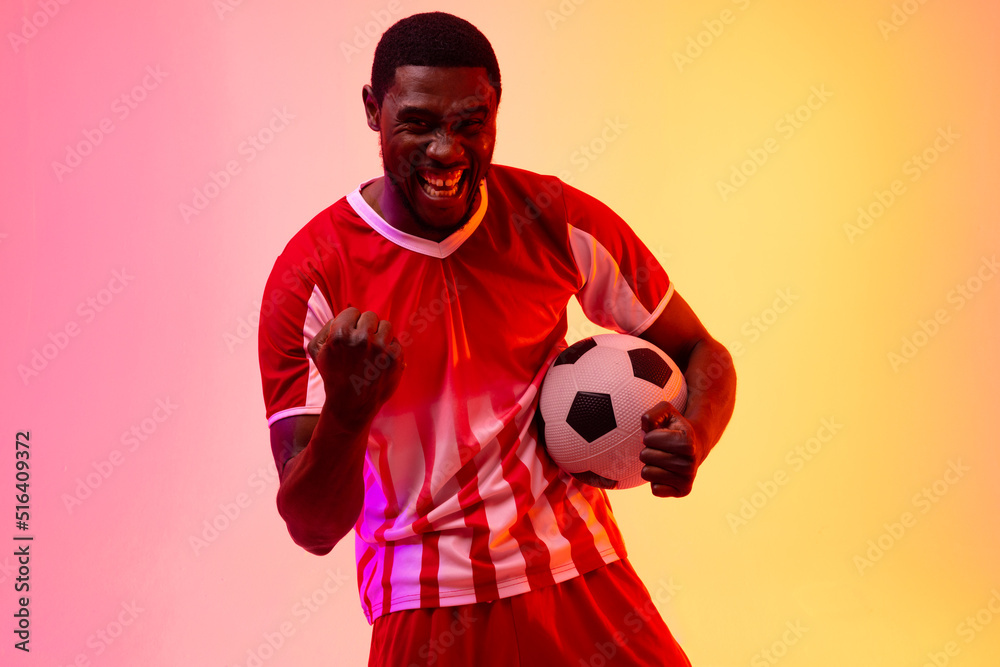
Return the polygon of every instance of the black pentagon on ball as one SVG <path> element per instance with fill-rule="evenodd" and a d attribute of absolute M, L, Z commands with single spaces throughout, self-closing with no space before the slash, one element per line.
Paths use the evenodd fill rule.
<path fill-rule="evenodd" d="M 545 423 L 540 409 L 538 409 L 535 414 L 535 418 L 537 431 L 537 441 L 543 448 L 545 445 Z"/>
<path fill-rule="evenodd" d="M 628 350 L 634 376 L 652 383 L 661 388 L 665 387 L 673 372 L 670 366 L 656 351 L 646 348 Z"/>
<path fill-rule="evenodd" d="M 597 346 L 597 344 L 592 337 L 578 341 L 561 352 L 553 363 L 553 366 L 575 363 L 585 352 Z"/>
<path fill-rule="evenodd" d="M 580 391 L 575 395 L 565 422 L 588 442 L 592 442 L 607 433 L 615 429 L 617 425 L 610 395 L 605 393 L 587 392 Z"/>

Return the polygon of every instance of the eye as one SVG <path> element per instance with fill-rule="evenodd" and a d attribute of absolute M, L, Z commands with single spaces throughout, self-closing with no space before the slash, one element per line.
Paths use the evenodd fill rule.
<path fill-rule="evenodd" d="M 429 128 L 429 123 L 424 119 L 413 117 L 403 118 L 402 123 L 410 129 L 417 131 L 424 131 Z"/>
<path fill-rule="evenodd" d="M 458 123 L 459 129 L 469 131 L 478 131 L 484 126 L 484 120 L 480 118 L 470 118 Z"/>

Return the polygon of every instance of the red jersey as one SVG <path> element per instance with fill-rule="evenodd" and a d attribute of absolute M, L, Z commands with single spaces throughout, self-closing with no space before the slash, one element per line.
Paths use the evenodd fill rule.
<path fill-rule="evenodd" d="M 371 424 L 365 464 L 365 502 L 355 527 L 359 593 L 368 621 L 394 610 L 475 603 L 507 597 L 571 578 L 624 557 L 625 549 L 605 493 L 560 471 L 539 445 L 533 420 L 544 370 L 565 345 L 567 300 L 576 295 L 587 317 L 601 326 L 637 336 L 659 316 L 674 290 L 664 270 L 624 222 L 604 204 L 555 178 L 495 164 L 480 185 L 480 204 L 468 224 L 440 242 L 414 237 L 389 226 L 365 201 L 359 188 L 318 215 L 293 237 L 275 263 L 265 289 L 259 332 L 259 355 L 268 423 L 296 414 L 318 414 L 325 401 L 323 382 L 305 347 L 330 318 L 350 305 L 391 322 L 408 361 L 398 387 Z M 353 382 L 369 381 L 379 370 L 374 367 Z"/>

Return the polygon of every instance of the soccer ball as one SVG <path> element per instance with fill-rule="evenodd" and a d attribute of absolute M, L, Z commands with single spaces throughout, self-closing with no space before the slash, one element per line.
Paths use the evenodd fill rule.
<path fill-rule="evenodd" d="M 667 401 L 683 413 L 686 404 L 687 388 L 682 372 L 666 354 L 650 343 L 634 336 L 619 334 L 602 334 L 578 341 L 559 354 L 547 372 L 541 388 L 539 411 L 544 446 L 558 466 L 581 481 L 602 488 L 629 488 L 645 483 L 640 474 L 644 464 L 639 459 L 644 434 L 641 428 L 641 416 L 661 401 Z"/>

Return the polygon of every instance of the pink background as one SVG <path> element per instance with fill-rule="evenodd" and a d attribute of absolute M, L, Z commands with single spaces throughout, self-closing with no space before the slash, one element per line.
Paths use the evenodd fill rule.
<path fill-rule="evenodd" d="M 2 307 L 0 506 L 0 600 L 2 665 L 365 665 L 370 633 L 357 601 L 352 544 L 319 559 L 293 545 L 273 505 L 276 487 L 257 372 L 255 320 L 266 275 L 284 244 L 310 217 L 380 170 L 376 138 L 365 126 L 359 90 L 368 80 L 375 39 L 388 24 L 411 13 L 442 8 L 474 21 L 494 43 L 505 79 L 496 162 L 560 175 L 611 205 L 637 229 L 709 328 L 736 355 L 741 389 L 733 423 L 687 499 L 662 501 L 640 488 L 611 496 L 632 558 L 675 634 L 698 667 L 768 664 L 764 650 L 792 665 L 993 665 L 1000 654 L 1000 551 L 997 435 L 999 283 L 993 263 L 1000 244 L 997 197 L 1000 101 L 1000 10 L 986 0 L 812 3 L 718 0 L 687 3 L 372 1 L 341 3 L 188 0 L 168 3 L 5 1 L 0 12 L 4 113 L 0 266 Z M 31 431 L 31 654 L 14 650 L 14 441 L 17 430 Z M 572 339 L 598 332 L 573 307 Z M 878 214 L 866 228 L 857 227 L 859 206 Z"/>

